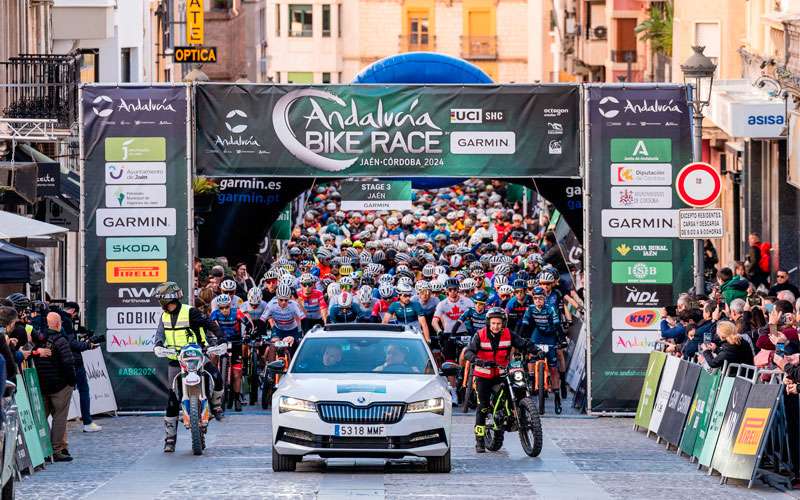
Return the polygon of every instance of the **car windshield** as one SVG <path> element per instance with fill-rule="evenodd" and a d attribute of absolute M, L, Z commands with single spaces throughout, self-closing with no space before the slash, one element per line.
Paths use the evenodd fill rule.
<path fill-rule="evenodd" d="M 435 372 L 426 349 L 421 339 L 412 339 L 377 337 L 331 337 L 329 338 L 310 338 L 305 340 L 297 354 L 292 369 L 292 373 L 326 373 L 330 374 L 341 373 L 384 373 L 407 374 L 434 374 Z"/>

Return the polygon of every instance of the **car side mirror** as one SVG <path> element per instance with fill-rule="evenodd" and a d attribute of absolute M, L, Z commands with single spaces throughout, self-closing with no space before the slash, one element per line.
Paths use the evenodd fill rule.
<path fill-rule="evenodd" d="M 460 366 L 456 363 L 450 362 L 446 362 L 441 365 L 440 371 L 440 375 L 448 377 L 453 376 L 457 376 L 460 370 Z"/>
<path fill-rule="evenodd" d="M 282 374 L 285 373 L 286 365 L 285 361 L 282 359 L 271 362 L 267 365 L 267 369 L 272 373 L 278 373 Z"/>
<path fill-rule="evenodd" d="M 6 381 L 3 397 L 11 397 L 15 395 L 16 391 L 16 384 L 10 381 Z"/>

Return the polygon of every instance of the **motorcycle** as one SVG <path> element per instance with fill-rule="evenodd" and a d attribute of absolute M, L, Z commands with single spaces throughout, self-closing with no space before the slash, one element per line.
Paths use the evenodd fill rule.
<path fill-rule="evenodd" d="M 211 416 L 208 395 L 213 388 L 213 381 L 210 374 L 204 369 L 207 359 L 206 354 L 198 344 L 189 344 L 182 347 L 177 354 L 178 360 L 181 370 L 172 382 L 172 389 L 175 393 L 181 395 L 182 420 L 186 428 L 191 431 L 192 449 L 194 455 L 201 455 L 205 446 L 205 435 Z M 223 343 L 216 346 L 207 348 L 207 353 L 219 355 L 227 352 L 229 344 Z M 175 349 L 165 349 L 161 351 L 160 357 L 167 357 L 176 355 Z"/>
<path fill-rule="evenodd" d="M 536 457 L 542 452 L 543 438 L 541 421 L 535 405 L 530 396 L 528 375 L 523 365 L 521 353 L 515 353 L 508 367 L 501 373 L 502 381 L 493 388 L 489 407 L 492 411 L 487 417 L 486 430 L 484 441 L 485 447 L 491 451 L 497 451 L 502 447 L 505 432 L 518 432 L 521 445 L 525 453 L 531 457 Z M 486 368 L 497 367 L 494 363 L 483 363 Z"/>

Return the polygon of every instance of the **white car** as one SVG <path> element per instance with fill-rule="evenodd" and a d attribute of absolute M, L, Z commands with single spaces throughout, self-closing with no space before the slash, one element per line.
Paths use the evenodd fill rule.
<path fill-rule="evenodd" d="M 274 471 L 293 471 L 303 456 L 400 458 L 406 456 L 425 457 L 429 472 L 450 472 L 452 403 L 445 375 L 454 375 L 459 368 L 454 363 L 446 363 L 439 370 L 423 337 L 418 331 L 399 326 L 368 324 L 337 324 L 313 329 L 305 335 L 286 373 L 282 376 L 272 400 L 272 466 Z M 282 360 L 269 364 L 272 371 L 283 372 Z"/>

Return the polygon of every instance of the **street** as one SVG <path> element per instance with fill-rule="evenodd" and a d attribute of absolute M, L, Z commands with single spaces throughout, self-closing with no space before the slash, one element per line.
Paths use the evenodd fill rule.
<path fill-rule="evenodd" d="M 164 454 L 161 450 L 163 433 L 161 417 L 133 416 L 101 419 L 102 433 L 83 434 L 75 423 L 70 424 L 70 450 L 76 461 L 52 465 L 17 484 L 19 498 L 37 499 L 264 498 L 342 499 L 347 498 L 544 498 L 548 499 L 743 498 L 792 498 L 760 484 L 751 490 L 740 484 L 719 485 L 719 479 L 697 471 L 695 465 L 656 444 L 654 439 L 631 430 L 632 419 L 590 418 L 575 416 L 544 419 L 544 449 L 539 459 L 525 456 L 515 435 L 507 436 L 502 452 L 479 456 L 473 451 L 472 416 L 456 415 L 454 421 L 453 473 L 440 475 L 426 474 L 420 461 L 408 460 L 384 465 L 382 460 L 332 460 L 326 465 L 316 458 L 303 462 L 295 473 L 272 473 L 271 466 L 269 419 L 267 412 L 246 409 L 244 413 L 230 415 L 221 424 L 214 422 L 209 431 L 209 445 L 203 457 L 192 456 L 186 431 L 180 430 L 176 454 Z"/>

